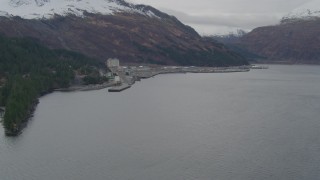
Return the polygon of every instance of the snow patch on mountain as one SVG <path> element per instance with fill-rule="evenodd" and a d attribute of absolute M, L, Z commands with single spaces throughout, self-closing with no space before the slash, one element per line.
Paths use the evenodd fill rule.
<path fill-rule="evenodd" d="M 136 8 L 133 4 L 127 3 L 122 0 L 6 0 L 2 0 L 0 3 L 0 16 L 12 17 L 13 16 L 19 16 L 25 19 L 40 19 L 44 18 L 48 19 L 54 17 L 54 15 L 61 15 L 63 16 L 71 14 L 82 17 L 84 16 L 84 12 L 106 15 L 113 14 L 117 12 L 139 13 L 147 16 L 160 18 L 151 11 L 143 11 Z"/>
<path fill-rule="evenodd" d="M 316 18 L 320 17 L 320 1 L 318 0 L 313 0 L 295 9 L 282 19 L 298 19 L 307 20 Z"/>

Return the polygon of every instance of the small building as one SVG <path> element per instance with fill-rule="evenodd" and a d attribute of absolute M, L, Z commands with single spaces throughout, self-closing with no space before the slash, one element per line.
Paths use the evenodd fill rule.
<path fill-rule="evenodd" d="M 113 75 L 111 72 L 107 72 L 105 75 L 105 77 L 110 78 L 114 77 L 113 76 Z"/>
<path fill-rule="evenodd" d="M 114 78 L 114 82 L 118 84 L 119 83 L 121 83 L 121 80 L 119 76 L 115 76 Z"/>
<path fill-rule="evenodd" d="M 149 66 L 139 66 L 138 69 L 140 71 L 147 71 L 151 69 Z"/>
<path fill-rule="evenodd" d="M 120 66 L 120 64 L 119 59 L 115 58 L 109 58 L 106 63 L 107 67 L 112 68 L 112 67 L 115 68 L 113 67 L 119 68 Z"/>

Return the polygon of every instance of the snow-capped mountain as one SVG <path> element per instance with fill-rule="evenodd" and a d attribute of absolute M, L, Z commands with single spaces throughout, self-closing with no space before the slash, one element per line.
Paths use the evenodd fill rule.
<path fill-rule="evenodd" d="M 178 65 L 223 66 L 248 64 L 246 59 L 220 45 L 201 37 L 195 30 L 190 27 L 183 24 L 176 18 L 147 5 L 137 5 L 128 3 L 124 0 L 0 0 L 0 34 L 5 36 L 14 37 L 30 37 L 36 39 L 41 43 L 46 46 L 53 49 L 67 49 L 72 51 L 79 52 L 102 61 L 112 57 L 118 57 L 122 62 L 133 63 L 150 63 Z"/>
<path fill-rule="evenodd" d="M 51 18 L 55 15 L 61 15 L 63 16 L 71 14 L 78 16 L 83 16 L 85 12 L 97 14 L 107 15 L 112 14 L 116 12 L 125 12 L 138 13 L 150 16 L 157 17 L 152 11 L 147 11 L 140 9 L 135 5 L 126 2 L 122 0 L 2 0 L 0 3 L 0 16 L 8 16 L 6 17 L 15 16 L 19 16 L 24 19 L 40 19 L 44 18 L 47 19 Z"/>
<path fill-rule="evenodd" d="M 310 2 L 309 2 L 297 8 L 292 11 L 286 16 L 282 19 L 286 20 L 293 19 L 300 20 L 298 19 L 307 20 L 317 18 L 319 18 L 320 16 L 320 0 L 315 0 Z"/>

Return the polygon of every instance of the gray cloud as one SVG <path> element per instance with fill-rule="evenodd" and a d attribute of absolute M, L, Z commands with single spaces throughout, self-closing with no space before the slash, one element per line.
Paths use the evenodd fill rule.
<path fill-rule="evenodd" d="M 192 0 L 163 0 L 159 1 L 155 0 L 130 0 L 131 2 L 136 3 L 149 4 L 171 15 L 175 16 L 184 23 L 193 27 L 201 34 L 220 34 L 227 33 L 236 29 L 241 29 L 250 30 L 256 27 L 268 25 L 277 24 L 282 17 L 294 9 L 313 0 L 196 0 L 198 1 Z"/>
<path fill-rule="evenodd" d="M 220 13 L 204 15 L 192 15 L 182 12 L 172 10 L 168 9 L 160 9 L 170 14 L 175 15 L 178 19 L 187 24 L 209 25 L 214 25 L 232 27 L 242 27 L 253 28 L 258 26 L 262 26 L 267 24 L 271 24 L 278 21 L 281 16 L 280 14 L 270 14 L 266 13 L 252 14 L 243 14 L 245 13 L 239 14 L 228 14 Z"/>

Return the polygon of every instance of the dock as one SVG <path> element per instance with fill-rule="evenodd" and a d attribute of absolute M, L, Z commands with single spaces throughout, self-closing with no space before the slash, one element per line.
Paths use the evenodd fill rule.
<path fill-rule="evenodd" d="M 253 65 L 249 68 L 254 69 L 267 69 L 270 67 L 263 65 Z"/>
<path fill-rule="evenodd" d="M 109 89 L 108 88 L 108 92 L 120 92 L 127 89 L 131 87 L 129 84 L 123 84 L 120 86 L 115 86 Z"/>

